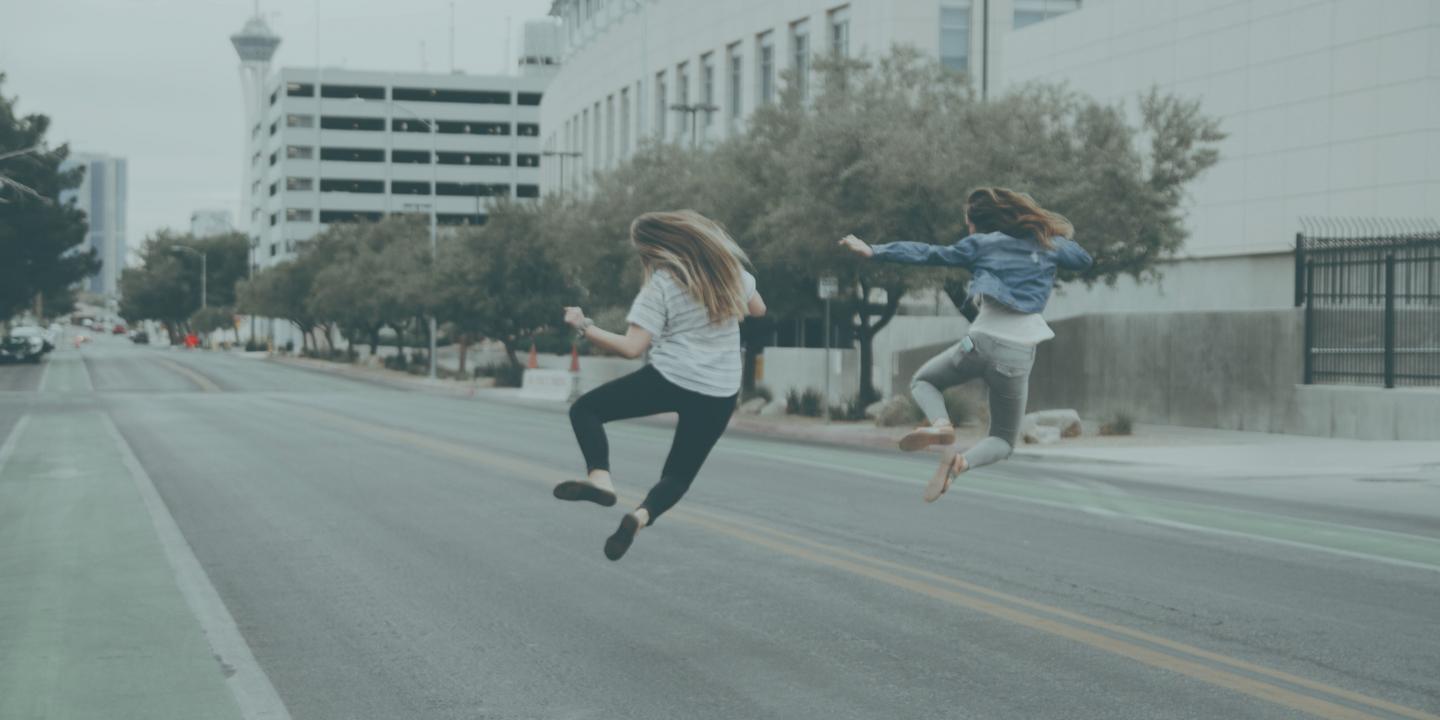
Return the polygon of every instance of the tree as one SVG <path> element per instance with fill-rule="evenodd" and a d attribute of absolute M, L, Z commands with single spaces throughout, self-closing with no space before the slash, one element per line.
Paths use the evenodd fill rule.
<path fill-rule="evenodd" d="M 203 238 L 162 228 L 147 238 L 139 249 L 140 264 L 123 270 L 120 280 L 121 299 L 120 314 L 131 322 L 148 319 L 161 321 L 174 332 L 191 326 L 190 319 L 202 308 L 202 267 L 205 273 L 203 303 L 213 308 L 226 308 L 232 313 L 237 300 L 237 283 L 248 274 L 248 241 L 243 234 L 233 233 Z M 191 248 L 206 255 L 204 263 L 193 253 L 181 248 Z"/>
<path fill-rule="evenodd" d="M 80 167 L 62 171 L 61 166 L 69 154 L 68 144 L 50 150 L 44 139 L 50 123 L 48 116 L 36 114 L 16 116 L 16 101 L 0 95 L 0 211 L 0 322 L 33 303 L 38 316 L 48 306 L 53 316 L 57 307 L 73 306 L 73 285 L 98 271 L 100 264 L 94 249 L 76 250 L 84 243 L 87 226 L 85 215 L 72 202 L 60 203 L 60 193 L 79 187 L 84 172 Z M 0 72 L 0 87 L 6 76 Z"/>
<path fill-rule="evenodd" d="M 465 372 L 463 348 L 473 340 L 483 336 L 502 343 L 511 365 L 519 365 L 515 344 L 516 340 L 555 323 L 562 316 L 562 307 L 577 297 L 559 263 L 554 242 L 542 235 L 542 209 L 502 200 L 491 207 L 487 225 L 461 232 L 442 246 L 437 285 L 441 292 L 436 310 L 440 319 L 453 325 L 462 347 L 460 372 Z"/>

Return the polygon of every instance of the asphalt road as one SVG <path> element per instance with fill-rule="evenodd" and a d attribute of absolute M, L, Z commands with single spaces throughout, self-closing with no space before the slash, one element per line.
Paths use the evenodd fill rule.
<path fill-rule="evenodd" d="M 563 410 L 402 391 L 242 356 L 135 347 L 106 337 L 82 350 L 62 349 L 41 366 L 0 366 L 0 439 L 22 418 L 105 413 L 120 433 L 83 440 L 131 448 L 292 718 L 412 718 L 1436 718 L 1440 711 L 1440 482 L 1359 483 L 1341 492 L 1212 490 L 1170 476 L 1154 483 L 1103 467 L 1016 461 L 968 476 L 934 506 L 919 500 L 931 460 L 730 435 L 722 440 L 687 498 L 614 564 L 600 550 L 622 514 L 654 481 L 669 444 L 666 426 L 636 422 L 612 425 L 611 443 L 622 506 L 608 509 L 556 502 L 549 487 L 582 469 Z"/>

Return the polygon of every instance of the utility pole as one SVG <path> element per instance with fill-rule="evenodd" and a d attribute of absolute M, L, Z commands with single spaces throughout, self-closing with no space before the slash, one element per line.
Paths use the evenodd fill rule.
<path fill-rule="evenodd" d="M 708 115 L 721 109 L 716 105 L 709 103 L 686 104 L 680 103 L 670 104 L 670 109 L 687 115 L 691 128 L 691 143 L 692 149 L 696 148 L 698 137 L 698 115 L 701 111 Z"/>

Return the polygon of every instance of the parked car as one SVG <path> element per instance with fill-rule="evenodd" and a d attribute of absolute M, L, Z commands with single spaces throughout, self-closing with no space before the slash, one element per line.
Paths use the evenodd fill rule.
<path fill-rule="evenodd" d="M 45 342 L 37 327 L 23 326 L 12 329 L 0 342 L 0 361 L 7 362 L 26 362 L 39 363 L 45 352 Z"/>
<path fill-rule="evenodd" d="M 149 344 L 148 334 L 146 331 L 137 329 L 130 332 L 129 335 L 129 339 L 135 344 Z"/>
<path fill-rule="evenodd" d="M 113 327 L 112 334 L 117 335 L 124 335 L 127 333 L 127 329 L 124 324 L 116 323 Z"/>

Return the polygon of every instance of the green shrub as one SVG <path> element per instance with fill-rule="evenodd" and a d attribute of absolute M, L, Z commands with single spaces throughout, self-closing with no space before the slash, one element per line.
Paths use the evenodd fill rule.
<path fill-rule="evenodd" d="M 907 394 L 901 394 L 890 399 L 877 415 L 876 424 L 881 427 L 907 427 L 919 424 L 925 421 L 925 415 L 913 399 Z"/>
<path fill-rule="evenodd" d="M 829 409 L 829 416 L 831 420 L 850 421 L 865 420 L 865 406 L 860 403 L 858 396 L 837 405 L 832 405 Z"/>
<path fill-rule="evenodd" d="M 792 389 L 787 393 L 786 404 L 788 414 L 810 417 L 821 417 L 822 399 L 818 390 L 807 388 L 802 393 Z"/>
<path fill-rule="evenodd" d="M 1130 436 L 1133 432 L 1133 418 L 1128 414 L 1124 412 L 1117 412 L 1110 419 L 1102 424 L 1099 431 L 1100 435 L 1105 436 Z"/>
<path fill-rule="evenodd" d="M 495 387 L 521 387 L 525 368 L 522 364 L 513 364 L 507 361 L 498 363 L 487 366 L 475 368 L 474 375 L 478 378 L 487 377 L 495 379 Z"/>

